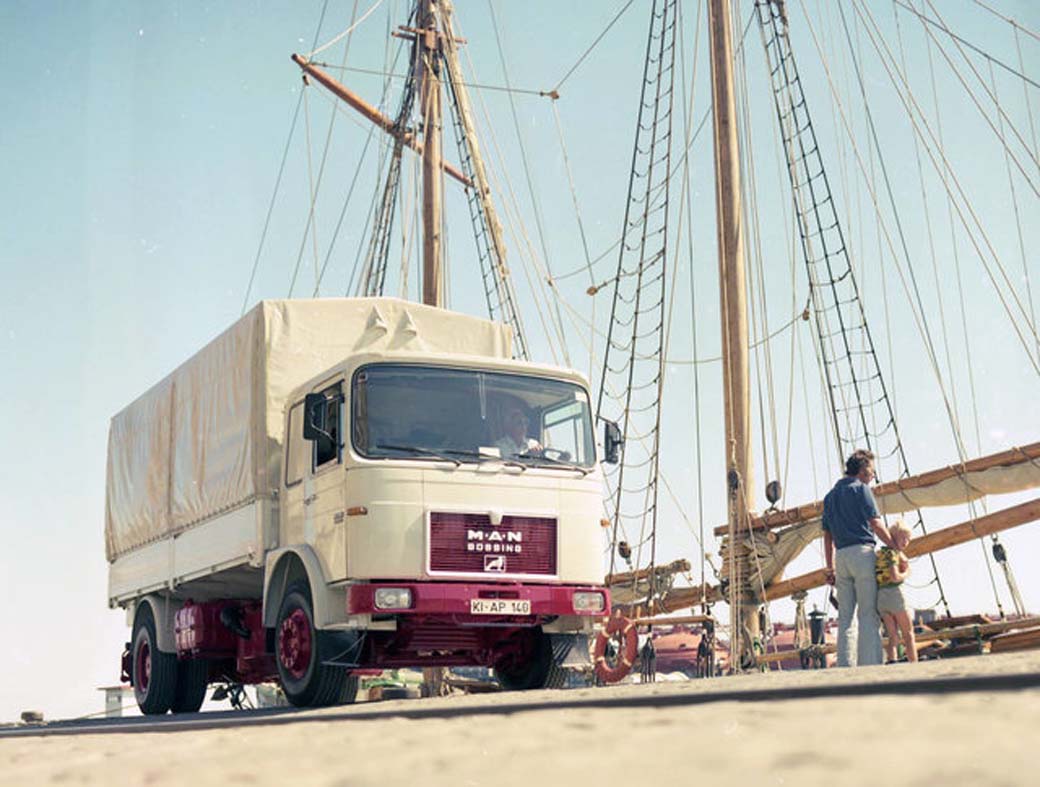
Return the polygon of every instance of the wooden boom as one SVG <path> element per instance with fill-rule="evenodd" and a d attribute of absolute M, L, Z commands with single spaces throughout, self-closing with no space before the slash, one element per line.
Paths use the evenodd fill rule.
<path fill-rule="evenodd" d="M 975 459 L 962 464 L 952 465 L 905 478 L 880 484 L 873 488 L 875 498 L 930 487 L 947 480 L 999 467 L 1012 466 L 1029 462 L 1036 464 L 1040 459 L 1040 441 Z M 776 512 L 767 512 L 750 518 L 750 529 L 774 529 L 819 517 L 823 511 L 823 501 L 811 503 Z M 714 528 L 714 535 L 726 535 L 729 529 L 727 525 Z"/>
<path fill-rule="evenodd" d="M 1040 498 L 940 530 L 913 540 L 905 551 L 908 557 L 916 557 L 960 544 L 981 537 L 1022 525 L 1040 518 Z M 703 598 L 701 586 L 674 588 L 653 606 L 653 613 L 658 615 L 694 606 L 705 601 L 712 603 L 725 599 L 719 586 L 708 586 L 707 598 Z M 789 596 L 796 592 L 819 587 L 826 583 L 826 573 L 824 569 L 818 569 L 811 572 L 771 584 L 765 588 L 765 600 L 773 600 Z M 644 610 L 637 606 L 632 612 L 638 616 Z"/>
<path fill-rule="evenodd" d="M 1022 504 L 939 530 L 912 540 L 904 552 L 909 557 L 916 557 L 927 554 L 1040 519 L 1040 498 Z M 790 579 L 776 582 L 765 588 L 765 599 L 770 600 L 788 596 L 795 592 L 818 587 L 826 583 L 826 574 L 823 568 Z"/>

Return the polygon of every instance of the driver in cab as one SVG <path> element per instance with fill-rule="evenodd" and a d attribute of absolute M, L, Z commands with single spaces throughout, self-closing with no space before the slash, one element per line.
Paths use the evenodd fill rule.
<path fill-rule="evenodd" d="M 529 419 L 524 409 L 520 406 L 511 404 L 506 407 L 503 420 L 504 426 L 504 434 L 495 443 L 503 458 L 529 455 L 542 450 L 542 445 L 536 440 L 528 436 L 528 427 Z"/>

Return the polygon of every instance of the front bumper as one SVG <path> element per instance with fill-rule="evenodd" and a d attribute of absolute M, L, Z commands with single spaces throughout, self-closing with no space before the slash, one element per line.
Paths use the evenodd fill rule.
<path fill-rule="evenodd" d="M 563 616 L 576 616 L 588 618 L 601 618 L 610 612 L 610 592 L 604 588 L 586 585 L 543 585 L 433 582 L 401 582 L 385 581 L 355 584 L 349 587 L 347 599 L 347 612 L 352 615 L 402 616 L 415 615 L 437 615 L 466 616 L 480 620 L 480 616 L 471 616 L 471 601 L 475 599 L 501 599 L 526 600 L 530 602 L 530 615 L 525 618 L 549 618 Z M 375 594 L 379 588 L 402 588 L 411 591 L 411 604 L 408 608 L 380 609 L 375 606 Z M 575 609 L 573 598 L 576 592 L 586 593 L 594 592 L 603 594 L 604 606 L 601 611 Z"/>

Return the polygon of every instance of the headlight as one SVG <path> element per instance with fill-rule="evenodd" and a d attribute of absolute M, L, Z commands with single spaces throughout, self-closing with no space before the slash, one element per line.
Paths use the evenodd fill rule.
<path fill-rule="evenodd" d="M 600 612 L 604 611 L 605 605 L 605 600 L 604 595 L 600 592 L 590 592 L 578 591 L 573 594 L 573 606 L 575 611 L 580 612 Z"/>
<path fill-rule="evenodd" d="M 412 594 L 410 589 L 404 588 L 380 588 L 375 591 L 374 602 L 374 606 L 378 609 L 407 609 L 411 607 L 412 601 Z"/>

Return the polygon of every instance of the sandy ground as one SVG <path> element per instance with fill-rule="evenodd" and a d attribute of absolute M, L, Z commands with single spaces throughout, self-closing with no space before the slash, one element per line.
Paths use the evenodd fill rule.
<path fill-rule="evenodd" d="M 306 713 L 289 723 L 182 732 L 0 738 L 0 784 L 177 785 L 327 785 L 337 787 L 380 785 L 495 785 L 732 785 L 752 779 L 761 784 L 900 785 L 970 784 L 1009 785 L 1040 784 L 1040 677 L 1029 688 L 934 691 L 942 679 L 1040 674 L 1040 652 L 1029 652 L 909 665 L 815 672 L 770 673 L 677 684 L 663 683 L 580 690 L 448 697 L 436 700 L 383 702 Z M 864 683 L 919 680 L 919 692 L 855 694 Z M 835 690 L 837 696 L 796 696 L 814 687 Z"/>

